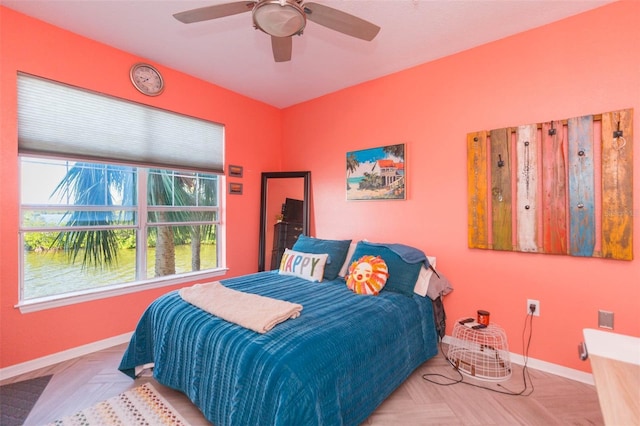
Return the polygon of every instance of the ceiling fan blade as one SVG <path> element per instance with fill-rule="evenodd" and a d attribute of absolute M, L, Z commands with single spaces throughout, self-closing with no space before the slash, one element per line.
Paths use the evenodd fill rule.
<path fill-rule="evenodd" d="M 319 3 L 305 3 L 303 6 L 308 19 L 318 24 L 347 35 L 368 41 L 373 40 L 380 30 L 379 26 L 345 12 L 320 4 Z"/>
<path fill-rule="evenodd" d="M 227 3 L 214 5 L 185 11 L 174 14 L 174 18 L 183 23 L 191 23 L 204 21 L 224 17 L 246 12 L 251 11 L 257 1 L 239 1 L 237 2 Z"/>
<path fill-rule="evenodd" d="M 272 48 L 274 58 L 275 62 L 283 62 L 290 61 L 292 54 L 292 36 L 284 37 L 279 37 L 271 36 Z"/>

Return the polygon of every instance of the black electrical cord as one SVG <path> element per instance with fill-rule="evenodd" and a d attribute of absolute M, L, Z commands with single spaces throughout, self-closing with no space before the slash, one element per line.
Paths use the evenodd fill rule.
<path fill-rule="evenodd" d="M 534 387 L 527 367 L 529 355 L 529 350 L 533 332 L 533 313 L 529 312 L 525 320 L 522 335 L 522 343 L 524 351 L 523 357 L 524 361 L 522 372 L 523 384 L 523 389 L 518 392 L 512 391 L 499 383 L 497 385 L 505 390 L 501 390 L 492 388 L 465 381 L 463 375 L 450 359 L 444 353 L 442 346 L 442 339 L 439 343 L 439 350 L 442 355 L 458 374 L 459 378 L 452 378 L 442 374 L 436 373 L 426 373 L 422 375 L 423 379 L 431 383 L 441 386 L 447 386 L 454 385 L 459 383 L 502 394 L 513 396 L 528 396 L 533 393 Z M 527 327 L 529 332 L 527 337 Z"/>

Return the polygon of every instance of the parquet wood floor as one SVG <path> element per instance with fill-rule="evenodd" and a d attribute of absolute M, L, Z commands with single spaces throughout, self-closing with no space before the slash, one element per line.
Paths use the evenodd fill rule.
<path fill-rule="evenodd" d="M 455 379 L 459 375 L 440 354 L 419 367 L 410 378 L 387 399 L 378 408 L 363 424 L 377 426 L 416 425 L 604 425 L 600 410 L 595 387 L 536 370 L 528 369 L 535 390 L 528 396 L 511 396 L 461 383 L 445 386 L 430 383 L 423 379 L 423 374 L 440 374 Z M 121 345 L 6 380 L 2 384 L 10 383 L 50 374 L 54 375 L 27 420 L 26 425 L 42 425 L 80 410 L 148 381 L 194 426 L 209 424 L 195 406 L 181 393 L 163 386 L 150 377 L 144 377 L 134 381 L 117 370 L 125 345 Z M 513 365 L 514 372 L 509 380 L 499 384 L 465 378 L 465 382 L 501 391 L 510 390 L 519 393 L 523 388 L 522 366 Z M 434 380 L 445 382 L 441 378 L 430 376 Z"/>

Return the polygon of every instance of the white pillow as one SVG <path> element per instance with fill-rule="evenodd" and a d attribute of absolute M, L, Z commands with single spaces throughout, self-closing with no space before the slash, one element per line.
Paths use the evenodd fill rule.
<path fill-rule="evenodd" d="M 328 256 L 328 254 L 315 254 L 299 252 L 288 249 L 285 249 L 280 265 L 279 273 L 283 275 L 288 275 L 295 276 L 314 282 L 321 282 L 323 277 L 324 271 Z"/>
<path fill-rule="evenodd" d="M 422 266 L 417 280 L 414 287 L 414 293 L 415 293 L 423 297 L 426 297 L 429 286 L 430 279 L 433 274 L 433 270 L 429 268 Z M 431 266 L 436 267 L 436 257 L 427 256 L 428 261 Z"/>
<path fill-rule="evenodd" d="M 357 242 L 351 242 L 346 257 L 345 261 L 342 266 L 340 270 L 338 275 L 341 277 L 345 277 L 347 275 L 351 260 L 352 257 L 357 245 Z"/>

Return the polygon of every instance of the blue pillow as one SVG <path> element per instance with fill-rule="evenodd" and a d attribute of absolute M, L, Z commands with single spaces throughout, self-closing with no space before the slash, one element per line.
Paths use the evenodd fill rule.
<path fill-rule="evenodd" d="M 419 275 L 423 262 L 419 261 L 412 263 L 405 262 L 397 253 L 392 250 L 386 244 L 370 243 L 361 240 L 357 245 L 351 259 L 351 263 L 365 255 L 379 256 L 384 260 L 387 265 L 389 275 L 384 290 L 403 294 L 409 296 L 414 295 L 414 287 Z"/>
<path fill-rule="evenodd" d="M 343 264 L 344 264 L 351 240 L 327 240 L 310 237 L 301 234 L 291 249 L 300 252 L 316 254 L 323 254 L 325 253 L 329 255 L 324 270 L 324 278 L 328 280 L 332 280 L 336 279 Z"/>

